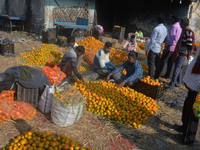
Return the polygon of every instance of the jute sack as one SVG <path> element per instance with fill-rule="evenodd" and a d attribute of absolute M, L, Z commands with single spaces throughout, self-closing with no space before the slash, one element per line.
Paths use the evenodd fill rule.
<path fill-rule="evenodd" d="M 83 108 L 84 108 L 83 102 L 84 98 L 80 103 L 74 104 L 68 104 L 66 105 L 60 102 L 57 98 L 53 96 L 53 100 L 52 104 L 51 115 L 52 122 L 60 126 L 61 127 L 65 127 L 71 125 L 75 122 L 82 117 Z"/>
<path fill-rule="evenodd" d="M 40 98 L 39 105 L 39 110 L 43 113 L 47 113 L 51 112 L 52 103 L 53 97 L 54 92 L 55 94 L 55 89 L 56 91 L 54 84 L 52 87 L 48 86 L 45 87 L 45 89 Z"/>

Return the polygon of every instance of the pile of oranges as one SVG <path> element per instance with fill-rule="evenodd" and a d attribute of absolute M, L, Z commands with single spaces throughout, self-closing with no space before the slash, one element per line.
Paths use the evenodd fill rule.
<path fill-rule="evenodd" d="M 117 88 L 116 84 L 114 83 L 102 81 L 97 81 L 89 82 L 85 83 L 80 80 L 77 80 L 74 85 L 75 88 L 80 91 L 82 95 L 87 97 L 87 99 L 88 111 L 104 116 L 105 116 L 109 119 L 112 119 L 119 123 L 124 123 L 128 125 L 132 126 L 135 128 L 140 128 L 145 122 L 145 121 L 149 119 L 147 118 L 157 112 L 157 110 L 159 107 L 155 101 L 151 98 L 146 96 L 141 93 L 139 93 L 128 87 Z"/>
<path fill-rule="evenodd" d="M 122 50 L 118 50 L 114 49 L 115 50 L 111 51 L 110 55 L 109 58 L 110 56 L 110 60 L 113 64 L 117 64 L 124 63 L 126 60 L 127 62 L 128 57 L 128 53 Z"/>
<path fill-rule="evenodd" d="M 40 150 L 44 150 L 48 149 L 49 150 L 62 150 L 60 149 L 67 150 L 93 150 L 90 147 L 86 149 L 79 145 L 79 144 L 76 140 L 72 140 L 69 136 L 64 136 L 66 135 L 62 134 L 59 136 L 53 135 L 53 133 L 49 132 L 27 131 L 29 132 L 24 132 L 23 134 L 19 136 L 11 143 L 6 145 L 6 147 L 1 150 Z"/>
<path fill-rule="evenodd" d="M 51 44 L 45 44 L 40 47 L 42 48 L 39 48 L 34 51 L 24 53 L 20 53 L 20 57 L 19 58 L 25 62 L 21 65 L 26 65 L 30 66 L 35 65 L 45 65 L 47 61 L 48 62 L 51 59 L 57 58 L 59 60 L 61 56 L 62 52 L 61 52 L 54 49 L 58 49 L 59 48 L 55 45 Z"/>
<path fill-rule="evenodd" d="M 145 42 L 140 42 L 142 43 L 137 43 L 137 49 L 139 50 L 143 50 L 144 48 L 144 46 Z"/>
<path fill-rule="evenodd" d="M 85 57 L 85 60 L 88 62 L 90 62 L 90 66 L 92 64 L 95 54 L 104 47 L 104 43 L 100 42 L 102 41 L 97 40 L 93 37 L 89 36 L 90 37 L 87 37 L 77 42 L 78 45 L 81 45 L 85 47 L 86 51 L 87 57 Z M 128 56 L 127 52 L 120 50 L 114 49 L 116 48 L 111 48 L 110 59 L 113 64 L 117 64 L 125 62 L 127 60 Z M 92 54 L 90 58 L 88 54 Z"/>
<path fill-rule="evenodd" d="M 145 42 L 140 42 L 142 43 L 137 43 L 137 49 L 139 50 L 143 50 L 144 48 L 144 46 Z M 163 51 L 165 47 L 165 43 L 163 43 L 162 45 L 162 49 Z"/>
<path fill-rule="evenodd" d="M 195 45 L 197 50 L 200 45 L 200 43 L 195 43 Z"/>
<path fill-rule="evenodd" d="M 94 37 L 90 36 L 88 37 L 87 37 L 77 42 L 78 45 L 81 45 L 85 47 L 87 51 L 87 49 L 88 49 L 96 52 L 100 50 L 104 47 L 104 44 L 100 41 L 95 39 Z"/>
<path fill-rule="evenodd" d="M 144 77 L 144 78 L 140 80 L 143 82 L 154 86 L 158 86 L 162 84 L 163 84 L 163 82 L 159 82 L 159 80 L 157 79 L 154 80 L 149 77 L 151 76 L 146 76 L 148 77 Z"/>

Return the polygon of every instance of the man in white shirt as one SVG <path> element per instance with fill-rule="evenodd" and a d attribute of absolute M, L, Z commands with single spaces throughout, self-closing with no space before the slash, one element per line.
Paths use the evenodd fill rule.
<path fill-rule="evenodd" d="M 95 69 L 95 70 L 99 75 L 106 76 L 110 73 L 115 69 L 116 69 L 115 65 L 110 62 L 109 56 L 110 50 L 111 52 L 112 43 L 108 42 L 106 42 L 104 48 L 97 52 L 94 58 L 94 61 L 93 66 Z"/>
<path fill-rule="evenodd" d="M 148 60 L 149 72 L 148 72 L 150 77 L 153 78 L 154 76 L 154 62 L 156 67 L 156 72 L 158 72 L 160 68 L 160 53 L 162 49 L 162 45 L 165 40 L 165 47 L 167 47 L 169 43 L 170 40 L 167 28 L 164 25 L 165 20 L 165 16 L 161 14 L 157 17 L 157 19 L 158 25 L 154 28 L 151 34 L 150 43 L 148 45 L 147 49 L 146 54 L 148 58 Z"/>
<path fill-rule="evenodd" d="M 175 135 L 175 138 L 179 141 L 186 145 L 189 145 L 194 143 L 194 142 L 198 127 L 198 123 L 199 119 L 195 117 L 193 110 L 193 105 L 195 101 L 197 95 L 200 91 L 200 46 L 198 49 L 195 57 L 190 64 L 187 69 L 184 77 L 183 80 L 188 90 L 188 94 L 186 99 L 184 103 L 182 114 L 182 126 L 177 125 L 176 124 L 174 128 L 178 131 L 183 133 L 183 135 L 177 134 L 179 135 Z"/>

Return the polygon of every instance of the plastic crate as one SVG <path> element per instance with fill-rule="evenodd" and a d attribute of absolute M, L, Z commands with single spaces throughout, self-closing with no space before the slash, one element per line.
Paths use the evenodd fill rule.
<path fill-rule="evenodd" d="M 43 30 L 42 33 L 42 37 L 46 39 L 56 38 L 56 30 L 52 30 L 48 29 L 49 30 Z"/>
<path fill-rule="evenodd" d="M 48 44 L 56 44 L 56 38 L 45 38 L 47 39 L 43 38 L 42 37 L 42 42 Z"/>
<path fill-rule="evenodd" d="M 63 47 L 67 46 L 67 37 L 65 36 L 57 36 L 57 43 L 60 44 L 58 45 Z"/>
<path fill-rule="evenodd" d="M 18 83 L 16 83 L 17 87 L 17 94 L 16 92 L 17 96 L 16 94 L 17 101 L 22 101 L 30 104 L 35 108 L 39 107 L 38 106 L 39 96 L 39 89 L 37 88 L 28 89 L 23 87 Z"/>
<path fill-rule="evenodd" d="M 136 89 L 136 91 L 143 93 L 143 94 L 152 98 L 156 100 L 157 99 L 161 98 L 163 96 L 164 92 L 164 85 L 162 84 L 158 86 L 148 85 L 150 84 L 145 83 L 140 80 L 139 79 Z"/>
<path fill-rule="evenodd" d="M 0 48 L 1 51 L 1 55 L 10 54 L 12 54 L 10 53 L 14 54 L 14 44 L 3 44 L 3 42 L 0 46 L 1 50 Z"/>

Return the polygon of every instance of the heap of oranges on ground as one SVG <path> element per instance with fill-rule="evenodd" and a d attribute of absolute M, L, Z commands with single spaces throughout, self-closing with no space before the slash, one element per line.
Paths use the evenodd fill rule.
<path fill-rule="evenodd" d="M 53 135 L 53 133 L 49 132 L 27 131 L 29 132 L 25 132 L 21 135 L 16 138 L 13 142 L 9 144 L 4 148 L 1 150 L 92 150 L 92 148 L 88 147 L 87 149 L 80 146 L 78 142 L 76 140 L 72 140 L 69 136 L 65 136 L 64 134 L 58 135 L 60 136 Z"/>
<path fill-rule="evenodd" d="M 163 82 L 159 82 L 159 80 L 157 79 L 154 80 L 149 77 L 151 76 L 146 76 L 148 77 L 143 77 L 145 78 L 141 79 L 141 81 L 150 85 L 157 86 L 161 85 L 162 83 L 163 85 Z"/>
<path fill-rule="evenodd" d="M 112 119 L 119 123 L 123 123 L 134 127 L 135 128 L 140 128 L 145 122 L 145 121 L 149 119 L 147 118 L 157 112 L 157 110 L 159 107 L 155 101 L 151 98 L 128 87 L 117 88 L 116 84 L 111 82 L 100 81 L 96 81 L 90 82 L 85 83 L 78 79 L 76 83 L 75 81 L 74 87 L 78 90 L 79 90 L 82 95 L 87 97 L 88 111 L 92 111 L 95 114 L 97 114 L 105 116 L 109 119 Z"/>
<path fill-rule="evenodd" d="M 44 65 L 51 59 L 55 59 L 55 57 L 58 61 L 61 57 L 62 52 L 61 52 L 55 49 L 59 49 L 58 48 L 56 45 L 52 44 L 44 44 L 40 47 L 42 48 L 39 48 L 33 51 L 24 53 L 20 53 L 20 57 L 19 58 L 24 61 L 22 65 L 27 65 L 31 67 L 33 66 L 31 65 Z"/>
<path fill-rule="evenodd" d="M 88 37 L 87 37 L 77 42 L 78 45 L 81 45 L 85 47 L 86 51 L 86 54 L 84 54 L 90 56 L 87 53 L 91 53 L 89 54 L 94 57 L 96 53 L 97 52 L 103 48 L 105 44 L 100 41 L 95 39 L 94 37 L 90 36 Z M 114 48 L 111 48 L 110 59 L 113 64 L 117 64 L 122 63 L 126 61 L 128 57 L 126 52 L 122 50 L 118 50 Z M 90 58 L 91 59 L 93 60 L 94 58 L 85 57 L 86 61 L 91 62 Z M 91 54 L 92 53 L 94 54 Z"/>

